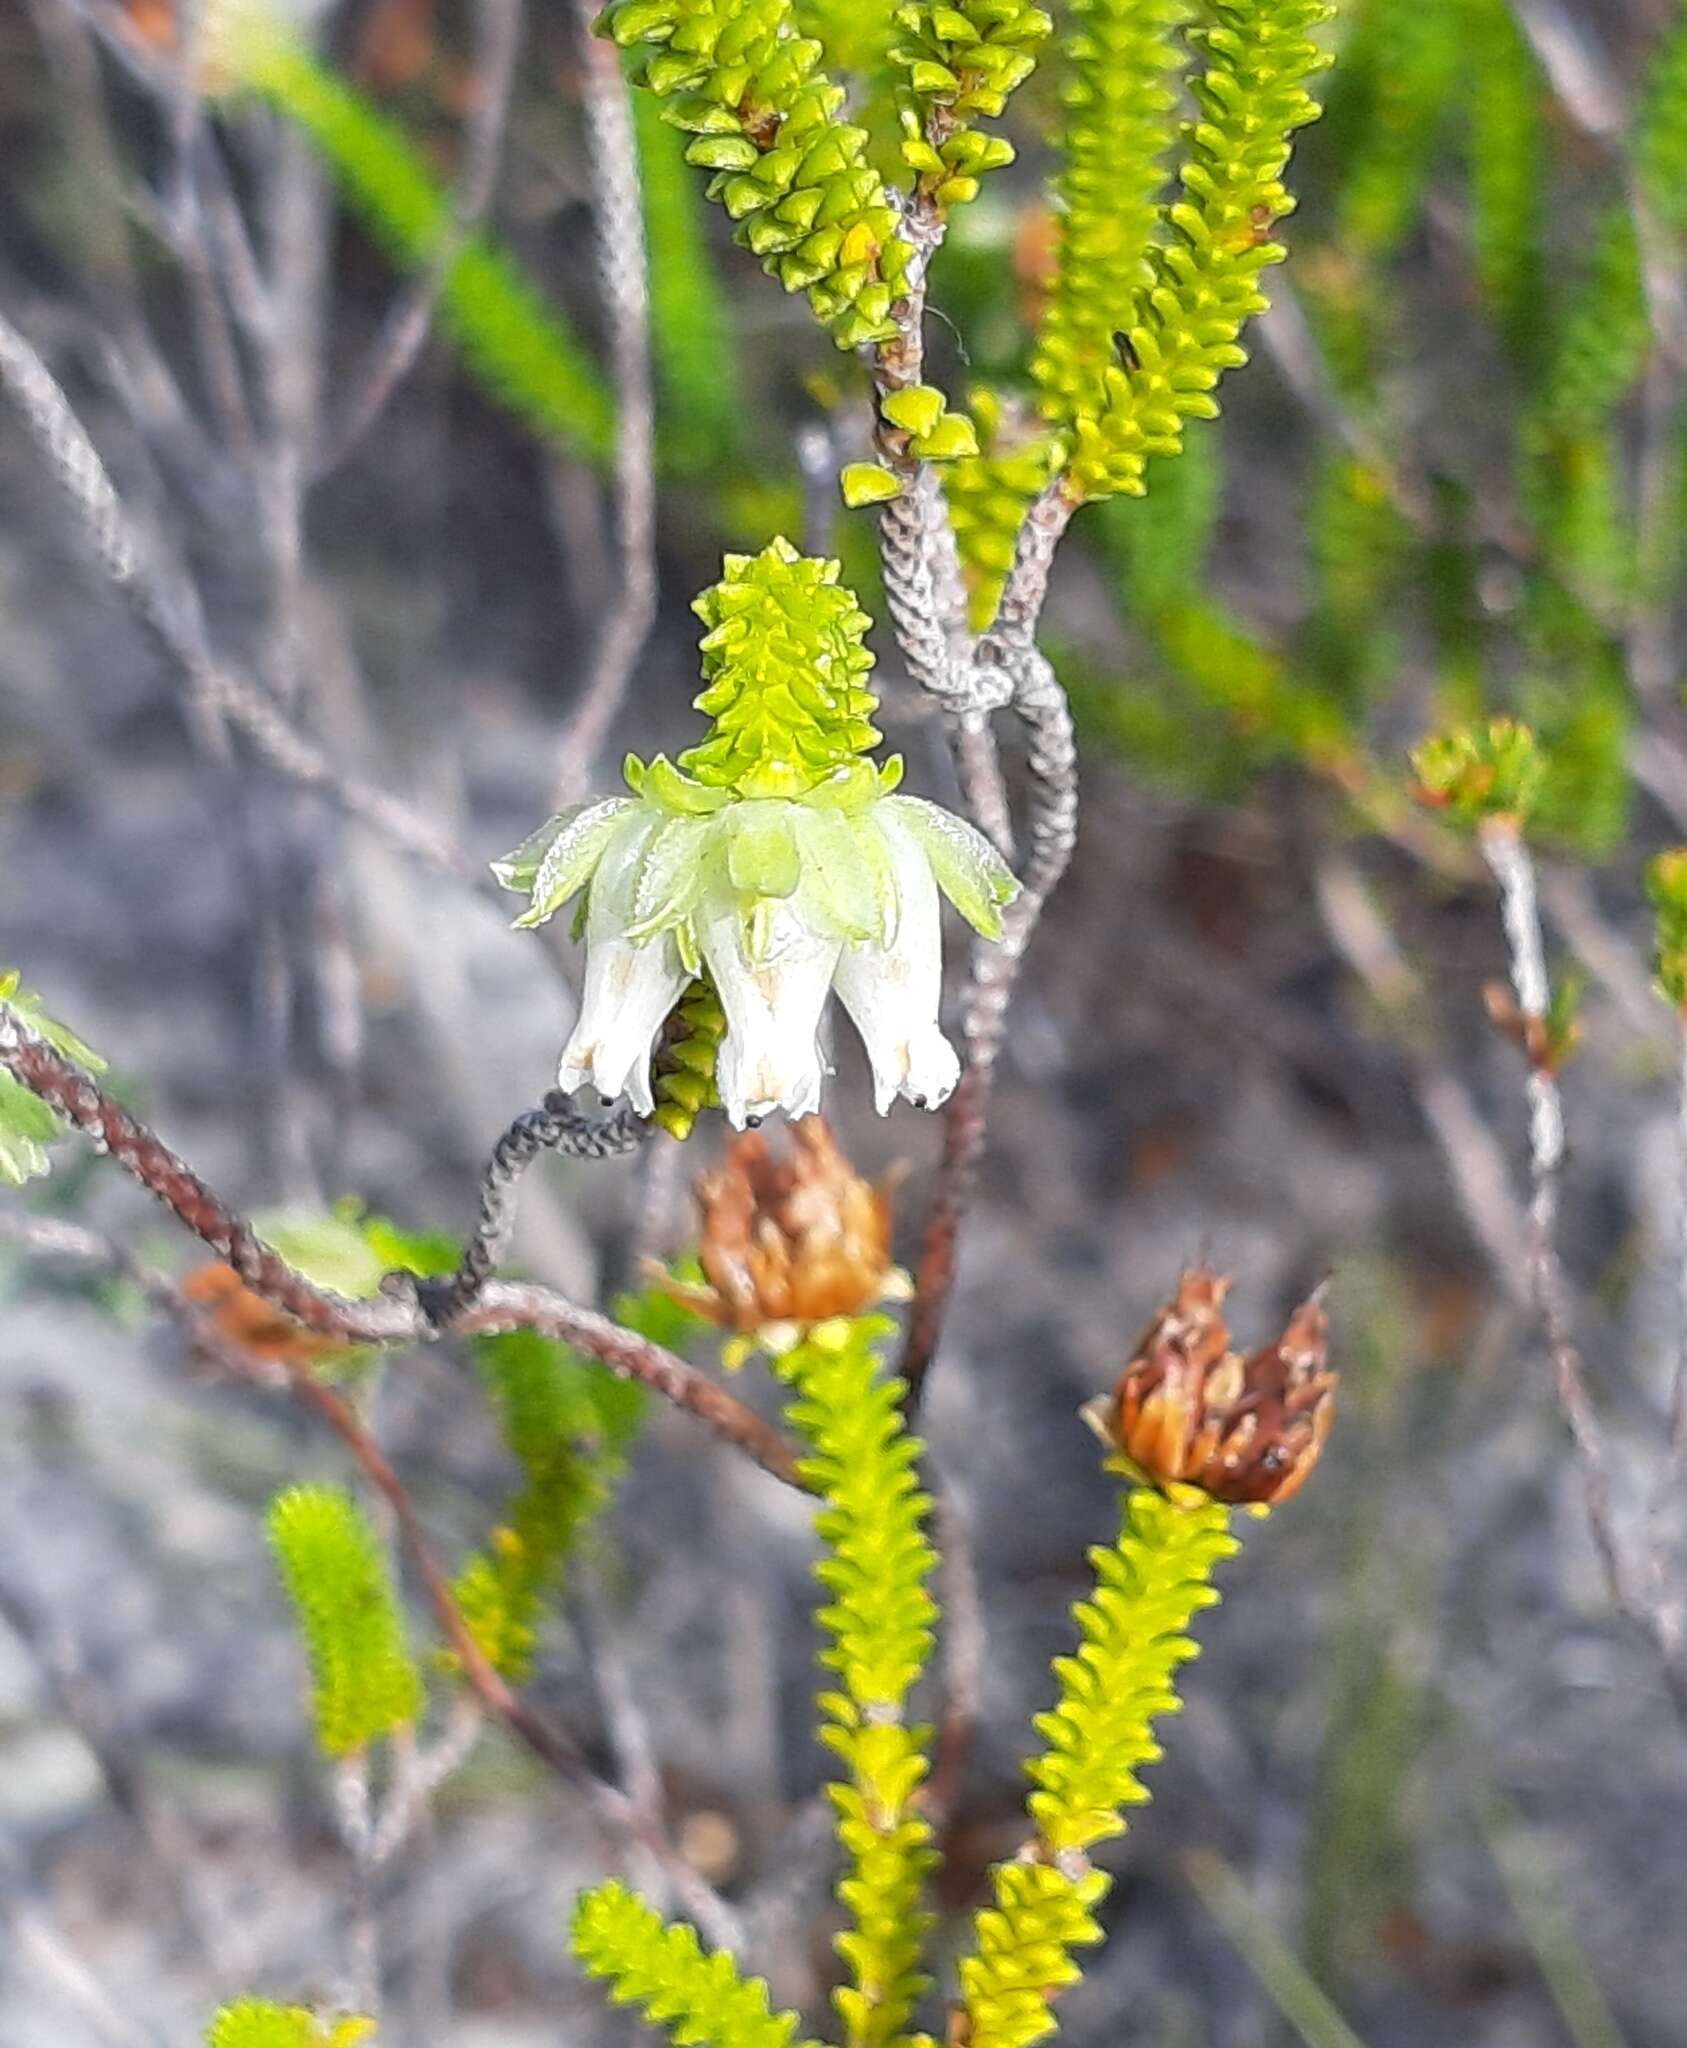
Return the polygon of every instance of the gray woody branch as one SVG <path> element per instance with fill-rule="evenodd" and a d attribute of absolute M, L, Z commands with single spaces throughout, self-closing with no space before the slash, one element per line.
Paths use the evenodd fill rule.
<path fill-rule="evenodd" d="M 148 633 L 186 677 L 192 711 L 201 722 L 228 719 L 272 766 L 296 783 L 316 791 L 403 850 L 503 906 L 496 884 L 427 819 L 399 799 L 338 769 L 323 751 L 296 729 L 258 684 L 217 660 L 194 587 L 155 557 L 112 482 L 95 446 L 40 356 L 10 323 L 0 316 L 0 394 L 10 401 L 38 448 L 100 566 Z"/>

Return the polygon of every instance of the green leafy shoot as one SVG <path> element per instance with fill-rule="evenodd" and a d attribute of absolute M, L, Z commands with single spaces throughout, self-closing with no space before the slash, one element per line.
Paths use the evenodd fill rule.
<path fill-rule="evenodd" d="M 920 189 L 942 210 L 975 198 L 982 174 L 1013 161 L 1015 150 L 1005 136 L 981 134 L 974 125 L 980 118 L 1000 117 L 1010 94 L 1032 74 L 1040 46 L 1053 30 L 1050 15 L 1027 0 L 911 0 L 895 9 L 894 21 L 899 34 L 889 53 L 906 77 L 902 95 L 903 162 L 916 172 Z"/>
<path fill-rule="evenodd" d="M 299 1486 L 283 1492 L 272 1503 L 267 1516 L 267 1535 L 302 1635 L 313 1684 L 313 1712 L 318 1745 L 331 1759 L 350 1756 L 419 1717 L 423 1703 L 422 1680 L 408 1649 L 398 1597 L 375 1533 L 357 1504 L 342 1490 L 321 1486 Z"/>
<path fill-rule="evenodd" d="M 360 2015 L 324 2022 L 304 2007 L 281 2005 L 264 1999 L 243 1998 L 223 2006 L 214 2016 L 206 2036 L 207 2048 L 356 2048 L 372 2039 L 374 2021 Z"/>
<path fill-rule="evenodd" d="M 926 1586 L 937 1560 L 924 1528 L 931 1504 L 914 1477 L 920 1447 L 903 1424 L 900 1381 L 880 1377 L 876 1346 L 895 1327 L 883 1317 L 823 1322 L 774 1365 L 795 1392 L 788 1418 L 811 1449 L 801 1475 L 825 1500 L 815 1526 L 826 1548 L 815 1573 L 829 1598 L 817 1615 L 828 1642 L 820 1657 L 837 1682 L 820 1693 L 821 1740 L 844 1763 L 845 1777 L 828 1788 L 848 1866 L 838 1893 L 854 1924 L 837 1939 L 853 1982 L 834 1993 L 848 2048 L 877 2048 L 901 2040 L 926 1979 L 918 1970 L 930 1916 L 919 1903 L 934 1857 L 929 1824 L 913 1803 L 926 1774 L 929 1731 L 904 1725 L 905 1701 L 931 1654 L 936 1608 Z"/>
<path fill-rule="evenodd" d="M 1670 1004 L 1687 1016 L 1687 847 L 1677 847 L 1659 854 L 1647 865 L 1646 888 L 1655 913 L 1654 959 L 1658 990 Z"/>
<path fill-rule="evenodd" d="M 1172 239 L 1148 248 L 1149 280 L 1136 307 L 1120 307 L 1122 341 L 1102 373 L 1101 398 L 1074 409 L 1069 473 L 1073 492 L 1084 498 L 1143 493 L 1148 458 L 1179 451 L 1185 421 L 1216 416 L 1212 391 L 1224 371 L 1247 360 L 1238 340 L 1247 321 L 1266 307 L 1260 274 L 1287 254 L 1269 231 L 1293 206 L 1282 181 L 1295 131 L 1319 113 L 1306 84 L 1328 61 L 1309 33 L 1329 16 L 1324 0 L 1214 0 L 1212 25 L 1188 31 L 1207 63 L 1192 85 L 1200 116 L 1187 130 L 1187 155 L 1178 172 L 1184 195 L 1165 212 Z"/>
<path fill-rule="evenodd" d="M 869 159 L 867 130 L 839 118 L 845 91 L 820 69 L 821 45 L 800 33 L 794 0 L 609 0 L 599 24 L 618 46 L 637 53 L 635 77 L 662 103 L 663 119 L 689 135 L 686 160 L 714 173 L 707 190 L 738 224 L 737 237 L 790 292 L 801 290 L 841 350 L 888 338 L 896 331 L 888 313 L 904 282 L 909 256 L 890 194 Z"/>
<path fill-rule="evenodd" d="M 588 1974 L 607 1983 L 613 2002 L 637 2007 L 651 2024 L 663 2027 L 681 2048 L 793 2048 L 800 2027 L 796 2015 L 771 2011 L 765 1982 L 741 1977 L 731 1956 L 721 1952 L 705 1956 L 691 1927 L 680 1925 L 665 1926 L 653 1909 L 619 1883 L 611 1881 L 580 1894 L 570 1935 L 574 1954 Z"/>
<path fill-rule="evenodd" d="M 1056 2030 L 1051 2001 L 1082 1975 L 1074 1952 L 1102 1939 L 1095 1911 L 1110 1885 L 1107 1876 L 1089 1866 L 1086 1850 L 1125 1829 L 1124 1809 L 1148 1798 L 1137 1772 L 1162 1754 L 1151 1732 L 1154 1720 L 1177 1709 L 1176 1672 L 1197 1650 L 1188 1632 L 1194 1616 L 1219 1598 L 1209 1581 L 1214 1567 L 1237 1549 L 1224 1507 L 1205 1499 L 1173 1500 L 1150 1486 L 1126 1492 L 1117 1542 L 1094 1550 L 1095 1592 L 1074 1610 L 1082 1641 L 1077 1654 L 1057 1660 L 1058 1704 L 1035 1721 L 1046 1748 L 1026 1766 L 1033 1787 L 1026 1804 L 1034 1835 L 1029 1856 L 998 1864 L 992 1873 L 992 1900 L 975 1916 L 973 1949 L 958 1965 L 970 2048 L 1027 2048 Z"/>
<path fill-rule="evenodd" d="M 1545 774 L 1545 764 L 1533 731 L 1515 720 L 1501 717 L 1480 725 L 1462 726 L 1427 739 L 1411 756 L 1422 802 L 1446 813 L 1450 821 L 1472 830 L 1491 819 L 1524 823 L 1532 810 Z"/>
<path fill-rule="evenodd" d="M 1118 363 L 1115 335 L 1139 325 L 1141 302 L 1155 280 L 1154 248 L 1160 232 L 1166 168 L 1175 133 L 1173 118 L 1187 50 L 1180 34 L 1191 17 L 1190 0 L 1072 0 L 1073 27 L 1063 47 L 1065 121 L 1055 191 L 1059 204 L 1054 278 L 1030 365 L 1049 417 L 1070 424 L 1079 414 L 1095 415 L 1106 401 L 1106 371 Z"/>
<path fill-rule="evenodd" d="M 20 1186 L 49 1172 L 48 1144 L 63 1133 L 63 1126 L 48 1105 L 8 1074 L 0 1074 L 0 1185 Z M 91 1073 L 103 1071 L 107 1063 L 91 1047 L 46 1012 L 38 995 L 22 988 L 18 971 L 0 971 L 0 997 L 29 1029 L 67 1057 Z"/>
<path fill-rule="evenodd" d="M 485 1549 L 468 1558 L 452 1588 L 467 1625 L 487 1660 L 506 1677 L 519 1682 L 529 1674 L 544 1606 L 557 1592 L 582 1536 L 609 1499 L 644 1406 L 643 1390 L 540 1334 L 524 1331 L 475 1339 L 474 1356 L 505 1440 L 523 1475 Z"/>

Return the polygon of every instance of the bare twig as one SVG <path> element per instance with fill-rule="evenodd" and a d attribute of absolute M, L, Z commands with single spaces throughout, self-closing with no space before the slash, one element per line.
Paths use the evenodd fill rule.
<path fill-rule="evenodd" d="M 0 1892 L 0 1928 L 8 1928 L 18 1953 L 37 1967 L 57 1987 L 68 2009 L 77 2013 L 98 2039 L 113 2048 L 167 2048 L 163 2032 L 136 2017 L 132 2007 L 103 1986 L 52 1920 L 31 1900 L 19 1895 L 7 1899 L 8 1886 Z"/>
<path fill-rule="evenodd" d="M 604 1727 L 616 1760 L 617 1771 L 629 1799 L 655 1838 L 668 1839 L 662 1781 L 648 1722 L 634 1692 L 626 1665 L 614 1640 L 611 1623 L 588 1566 L 585 1573 L 588 1646 Z M 737 1914 L 715 1894 L 710 1939 L 716 1947 L 741 1953 L 745 1945 L 744 1929 Z M 659 1906 L 675 1875 L 673 1860 L 650 1855 L 647 1845 L 643 1844 Z M 640 1888 L 651 1889 L 647 1877 Z"/>
<path fill-rule="evenodd" d="M 614 517 L 619 587 L 594 653 L 589 682 L 563 736 L 558 788 L 558 803 L 573 801 L 588 787 L 597 755 L 626 692 L 656 614 L 654 401 L 651 370 L 649 290 L 638 156 L 627 86 L 614 47 L 592 34 L 596 0 L 575 0 L 582 51 L 582 105 L 586 126 L 600 280 L 608 316 L 610 368 L 616 409 L 613 473 Z"/>
<path fill-rule="evenodd" d="M 414 1304 L 397 1301 L 350 1302 L 317 1288 L 257 1236 L 161 1139 L 131 1116 L 84 1073 L 32 1031 L 12 1007 L 0 1001 L 0 1065 L 123 1168 L 238 1273 L 247 1286 L 308 1328 L 353 1344 L 394 1342 L 418 1335 L 419 1314 Z"/>
<path fill-rule="evenodd" d="M 351 1862 L 350 1895 L 343 1928 L 348 1955 L 347 1984 L 343 2002 L 348 2009 L 375 2019 L 380 2018 L 381 1986 L 379 1931 L 375 1902 L 375 1821 L 367 1754 L 360 1752 L 336 1761 L 331 1776 L 334 1812 L 339 1835 Z"/>
<path fill-rule="evenodd" d="M 1530 1178 L 1531 1274 L 1537 1308 L 1553 1366 L 1557 1397 L 1574 1445 L 1589 1528 L 1615 1606 L 1654 1643 L 1673 1704 L 1687 1720 L 1687 1672 L 1679 1664 L 1675 1629 L 1642 1589 L 1640 1576 L 1615 1523 L 1607 1446 L 1586 1383 L 1585 1367 L 1574 1335 L 1566 1282 L 1556 1240 L 1560 1177 L 1565 1150 L 1562 1098 L 1543 1027 L 1527 1038 Z M 1500 890 L 1502 917 L 1518 1009 L 1527 1024 L 1545 1027 L 1551 996 L 1532 859 L 1514 820 L 1499 815 L 1484 822 L 1478 843 Z"/>
<path fill-rule="evenodd" d="M 1075 507 L 1056 482 L 1039 495 L 1026 517 L 995 621 L 978 645 L 979 669 L 1007 678 L 1013 708 L 1028 728 L 1032 800 L 1028 849 L 1019 895 L 1005 912 L 1003 935 L 995 945 L 976 945 L 962 1014 L 967 1066 L 945 1112 L 945 1141 L 936 1194 L 926 1224 L 901 1370 L 910 1407 L 917 1408 L 935 1351 L 953 1281 L 958 1231 L 972 1198 L 986 1133 L 989 1104 L 1008 1004 L 1046 900 L 1068 865 L 1077 835 L 1078 797 L 1075 736 L 1066 695 L 1034 640 L 1054 552 Z"/>
<path fill-rule="evenodd" d="M 879 458 L 903 488 L 881 508 L 879 539 L 887 602 L 903 658 L 914 681 L 954 713 L 991 708 L 981 695 L 989 680 L 974 673 L 966 617 L 966 599 L 953 528 L 935 469 L 912 453 L 911 436 L 875 409 L 874 436 Z M 878 401 L 923 382 L 926 275 L 946 229 L 941 210 L 925 195 L 918 193 L 904 204 L 902 231 L 912 250 L 905 293 L 890 309 L 897 333 L 876 346 L 871 366 Z"/>
<path fill-rule="evenodd" d="M 1559 0 L 1512 0 L 1512 10 L 1566 111 L 1587 135 L 1613 148 L 1619 145 L 1627 123 L 1623 92 L 1585 32 Z"/>
<path fill-rule="evenodd" d="M 101 568 L 187 679 L 192 715 L 213 732 L 224 715 L 242 731 L 267 762 L 288 778 L 319 793 L 411 855 L 465 883 L 502 910 L 503 901 L 495 883 L 433 824 L 387 792 L 344 774 L 288 721 L 260 687 L 217 661 L 211 650 L 197 595 L 189 584 L 154 558 L 112 483 L 94 445 L 39 355 L 10 323 L 0 316 L 0 392 L 12 401 L 68 500 Z"/>
<path fill-rule="evenodd" d="M 1528 1306 L 1529 1241 L 1525 1219 L 1512 1193 L 1503 1149 L 1460 1079 L 1439 1054 L 1428 1031 L 1429 1002 L 1417 976 L 1409 966 L 1357 868 L 1344 856 L 1330 856 L 1320 864 L 1315 881 L 1316 901 L 1329 938 L 1393 1028 L 1410 1067 L 1420 1111 L 1440 1147 L 1466 1220 L 1504 1288 L 1521 1307 Z"/>
<path fill-rule="evenodd" d="M 374 1830 L 371 1854 L 376 1867 L 386 1866 L 425 1819 L 432 1795 L 466 1761 L 483 1734 L 487 1719 L 481 1701 L 467 1692 L 453 1699 L 445 1729 L 435 1743 L 425 1746 L 412 1739 L 400 1745 L 395 1742 L 397 1770 Z"/>
<path fill-rule="evenodd" d="M 941 1559 L 943 1634 L 940 1671 L 942 1694 L 930 1777 L 924 1799 L 926 1814 L 937 1832 L 957 1806 L 978 1717 L 985 1634 L 974 1551 L 966 1512 L 952 1488 L 937 1488 L 936 1531 Z"/>
<path fill-rule="evenodd" d="M 639 1380 L 676 1406 L 698 1417 L 776 1478 L 801 1489 L 795 1447 L 783 1432 L 704 1375 L 661 1347 L 594 1311 L 572 1303 L 544 1288 L 511 1282 L 492 1282 L 452 1328 L 462 1334 L 528 1328 L 575 1346 L 622 1376 Z"/>

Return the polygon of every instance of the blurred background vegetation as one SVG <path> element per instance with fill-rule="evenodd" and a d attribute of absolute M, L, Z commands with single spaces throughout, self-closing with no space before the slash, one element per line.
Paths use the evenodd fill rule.
<path fill-rule="evenodd" d="M 1235 1270 L 1244 1333 L 1333 1269 L 1344 1412 L 1305 1499 L 1247 1544 L 1109 1905 L 1116 1936 L 1065 2018 L 1080 2043 L 1636 2048 L 1687 2043 L 1687 1751 L 1655 1650 L 1611 1610 L 1527 1299 L 1524 1065 L 1480 999 L 1507 961 L 1491 884 L 1469 845 L 1413 801 L 1407 751 L 1432 727 L 1509 712 L 1533 725 L 1547 762 L 1534 833 L 1556 974 L 1581 992 L 1562 1241 L 1623 1528 L 1656 1538 L 1662 1611 L 1679 1605 L 1687 1500 L 1664 1422 L 1680 1326 L 1678 1021 L 1652 991 L 1643 862 L 1687 831 L 1682 552 L 1687 543 L 1687 20 L 1675 0 L 1342 0 L 1323 118 L 1297 146 L 1290 259 L 1223 412 L 1133 500 L 1081 513 L 1060 556 L 1046 634 L 1086 744 L 1083 847 L 1033 953 L 928 1433 L 972 1523 L 988 1642 L 981 1731 L 948 1844 L 955 1896 L 1012 1840 L 1017 1749 L 1106 1505 L 1074 1409 L 1107 1380 L 1186 1256 Z M 615 566 L 607 470 L 615 417 L 591 243 L 578 43 L 565 10 L 530 7 L 485 222 L 441 246 L 480 102 L 476 13 L 445 0 L 356 0 L 316 22 L 321 51 L 219 102 L 192 179 L 161 73 L 176 31 L 169 0 L 34 0 L 0 15 L 0 303 L 70 387 L 120 479 L 194 570 L 215 628 L 343 759 L 409 793 L 489 857 L 545 808 Z M 350 1190 L 410 1231 L 459 1231 L 485 1141 L 544 1086 L 567 1019 L 534 945 L 259 769 L 230 793 L 185 731 L 175 684 L 88 571 L 21 435 L 0 441 L 0 953 L 110 1060 L 117 1084 L 233 1193 L 312 1228 Z M 0 2044 L 191 2040 L 233 1950 L 235 1987 L 320 1970 L 336 1852 L 305 1750 L 293 1650 L 261 1549 L 261 1501 L 334 1458 L 273 1404 L 198 1376 L 129 1290 L 28 1258 L 0 1246 L 0 1915 Z M 825 1968 L 824 1868 L 801 1826 L 818 1767 L 806 1748 L 801 1517 L 664 1418 L 616 1420 L 582 1567 L 536 1619 L 535 1689 L 596 1754 L 612 1749 L 618 1683 L 640 1701 L 672 1812 L 747 1918 L 780 1998 L 811 2001 Z M 866 452 L 866 378 L 710 219 L 672 130 L 637 105 L 657 390 L 659 616 L 614 744 L 661 745 L 696 685 L 691 593 L 780 530 L 837 551 L 869 610 L 880 610 L 869 515 L 836 507 L 831 472 Z M 622 2037 L 562 1965 L 560 1904 L 603 1852 L 514 1752 L 485 1744 L 389 1896 L 397 2040 L 509 2044 Z M 1044 460 L 1025 352 L 1051 245 L 1043 181 L 1060 80 L 1047 62 L 1014 102 L 1019 159 L 962 212 L 932 276 L 932 357 L 982 439 L 947 482 L 983 589 Z M 434 1520 L 472 1558 L 512 1467 L 445 1359 L 423 1358 L 383 1378 L 378 1423 Z M 521 1256 L 578 1291 L 626 1280 L 635 1240 L 683 1234 L 674 1191 L 601 1167 L 589 1192 L 559 1170 L 528 1203 Z M 31 1212 L 94 1223 L 180 1271 L 183 1248 L 71 1147 Z M 437 286 L 435 335 L 357 438 L 335 430 L 410 276 Z M 811 0 L 888 162 L 895 146 L 884 9 Z M 936 1134 L 912 1117 L 876 1125 L 848 1047 L 836 1118 L 863 1169 L 911 1153 L 910 1226 Z M 233 210 L 252 224 L 277 332 L 217 309 L 199 265 Z M 946 756 L 881 642 L 885 708 L 916 785 L 951 800 Z M 590 1407 L 564 1359 L 481 1358 L 495 1388 Z M 162 1868 L 189 1908 L 160 1914 Z"/>

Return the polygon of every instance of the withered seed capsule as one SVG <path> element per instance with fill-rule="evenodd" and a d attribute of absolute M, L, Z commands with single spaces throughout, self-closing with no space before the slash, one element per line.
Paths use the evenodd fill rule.
<path fill-rule="evenodd" d="M 1107 1433 L 1122 1452 L 1156 1482 L 1193 1484 L 1224 1504 L 1276 1505 L 1297 1493 L 1316 1464 L 1331 1425 L 1337 1376 L 1327 1369 L 1328 1325 L 1320 1290 L 1295 1310 L 1279 1339 L 1246 1358 L 1233 1350 L 1221 1309 L 1230 1282 L 1202 1266 L 1184 1270 L 1174 1295 L 1148 1324 L 1105 1412 Z"/>

